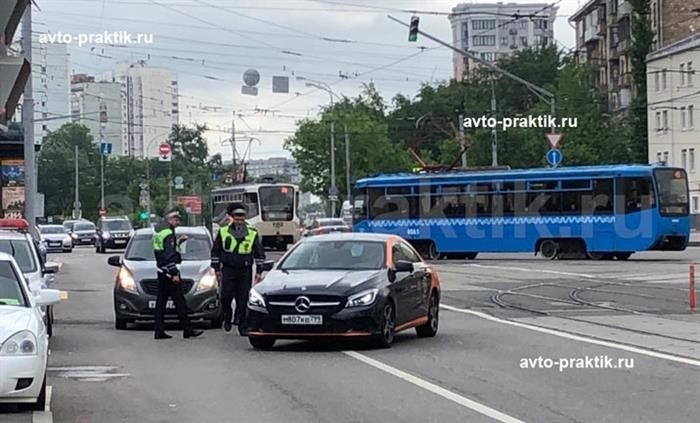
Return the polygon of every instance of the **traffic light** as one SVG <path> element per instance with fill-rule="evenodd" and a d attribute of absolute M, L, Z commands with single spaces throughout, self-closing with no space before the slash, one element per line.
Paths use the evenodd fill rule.
<path fill-rule="evenodd" d="M 149 217 L 149 213 L 146 211 L 141 211 L 139 215 L 139 219 L 142 221 L 147 221 Z"/>
<path fill-rule="evenodd" d="M 416 42 L 418 34 L 419 18 L 418 16 L 412 16 L 411 18 L 409 30 L 409 34 L 408 41 L 411 42 Z"/>

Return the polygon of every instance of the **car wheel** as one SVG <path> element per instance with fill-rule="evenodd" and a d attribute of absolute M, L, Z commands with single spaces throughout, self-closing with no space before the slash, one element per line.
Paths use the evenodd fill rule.
<path fill-rule="evenodd" d="M 380 334 L 375 336 L 375 344 L 381 348 L 389 348 L 393 343 L 395 335 L 395 312 L 393 303 L 391 301 L 387 301 L 382 310 L 382 314 L 380 324 Z"/>
<path fill-rule="evenodd" d="M 271 337 L 253 336 L 249 336 L 248 338 L 251 346 L 256 349 L 263 350 L 268 350 L 272 349 L 277 339 Z"/>
<path fill-rule="evenodd" d="M 473 260 L 477 257 L 478 253 L 479 252 L 470 252 L 465 255 L 465 258 L 469 260 Z"/>
<path fill-rule="evenodd" d="M 416 327 L 416 332 L 419 337 L 433 337 L 437 334 L 438 330 L 439 322 L 439 299 L 437 293 L 432 293 L 429 300 L 428 317 L 428 322 L 421 326 Z"/>
<path fill-rule="evenodd" d="M 615 253 L 614 256 L 617 260 L 627 260 L 633 254 L 631 253 Z"/>
<path fill-rule="evenodd" d="M 31 410 L 36 411 L 44 411 L 46 407 L 46 375 L 44 375 L 42 386 L 38 397 L 35 403 L 32 403 L 30 406 Z"/>
<path fill-rule="evenodd" d="M 115 319 L 115 328 L 118 330 L 126 330 L 128 325 L 128 321 L 123 319 Z"/>

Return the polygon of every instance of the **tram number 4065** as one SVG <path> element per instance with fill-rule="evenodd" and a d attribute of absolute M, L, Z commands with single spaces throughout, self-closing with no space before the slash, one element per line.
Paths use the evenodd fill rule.
<path fill-rule="evenodd" d="M 272 227 L 279 228 L 283 227 L 283 222 L 274 222 Z"/>

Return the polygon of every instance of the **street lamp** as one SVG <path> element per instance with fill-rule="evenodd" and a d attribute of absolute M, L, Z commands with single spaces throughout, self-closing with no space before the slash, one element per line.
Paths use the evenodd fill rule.
<path fill-rule="evenodd" d="M 148 215 L 150 220 L 151 210 L 151 198 L 150 194 L 151 190 L 150 167 L 150 157 L 145 153 L 146 167 L 146 174 L 147 184 L 148 200 L 146 206 Z M 151 147 L 155 141 L 163 136 L 163 134 L 159 134 L 150 140 L 146 147 L 146 152 L 149 151 Z"/>
<path fill-rule="evenodd" d="M 307 81 L 305 85 L 308 87 L 313 87 L 324 91 L 328 93 L 330 97 L 330 101 L 332 117 L 331 122 L 330 153 L 330 165 L 331 189 L 335 191 L 336 187 L 335 170 L 335 141 L 334 96 L 340 98 L 331 88 L 327 83 L 321 81 L 309 79 L 302 76 L 297 76 L 296 80 Z M 345 146 L 346 160 L 346 183 L 347 195 L 350 196 L 349 157 L 349 145 L 347 133 L 347 128 L 345 128 L 346 140 Z M 332 216 L 335 217 L 336 213 L 336 204 L 337 198 L 331 198 Z"/>

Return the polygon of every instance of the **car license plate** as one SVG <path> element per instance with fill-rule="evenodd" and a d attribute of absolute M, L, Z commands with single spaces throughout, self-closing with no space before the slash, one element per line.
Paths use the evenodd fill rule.
<path fill-rule="evenodd" d="M 172 300 L 168 300 L 166 304 L 166 309 L 175 309 L 175 306 L 173 301 Z M 150 300 L 149 303 L 149 309 L 155 309 L 156 305 L 156 301 L 154 300 Z"/>
<path fill-rule="evenodd" d="M 89 238 L 82 238 L 81 240 L 85 242 L 91 241 L 91 238 L 87 237 Z"/>
<path fill-rule="evenodd" d="M 59 242 L 53 242 L 48 245 L 52 246 L 59 246 L 63 245 Z"/>
<path fill-rule="evenodd" d="M 323 320 L 322 315 L 281 315 L 281 323 L 284 325 L 323 325 Z"/>
<path fill-rule="evenodd" d="M 117 244 L 123 244 L 127 241 L 126 240 L 122 240 L 118 239 L 114 241 L 116 245 Z"/>

